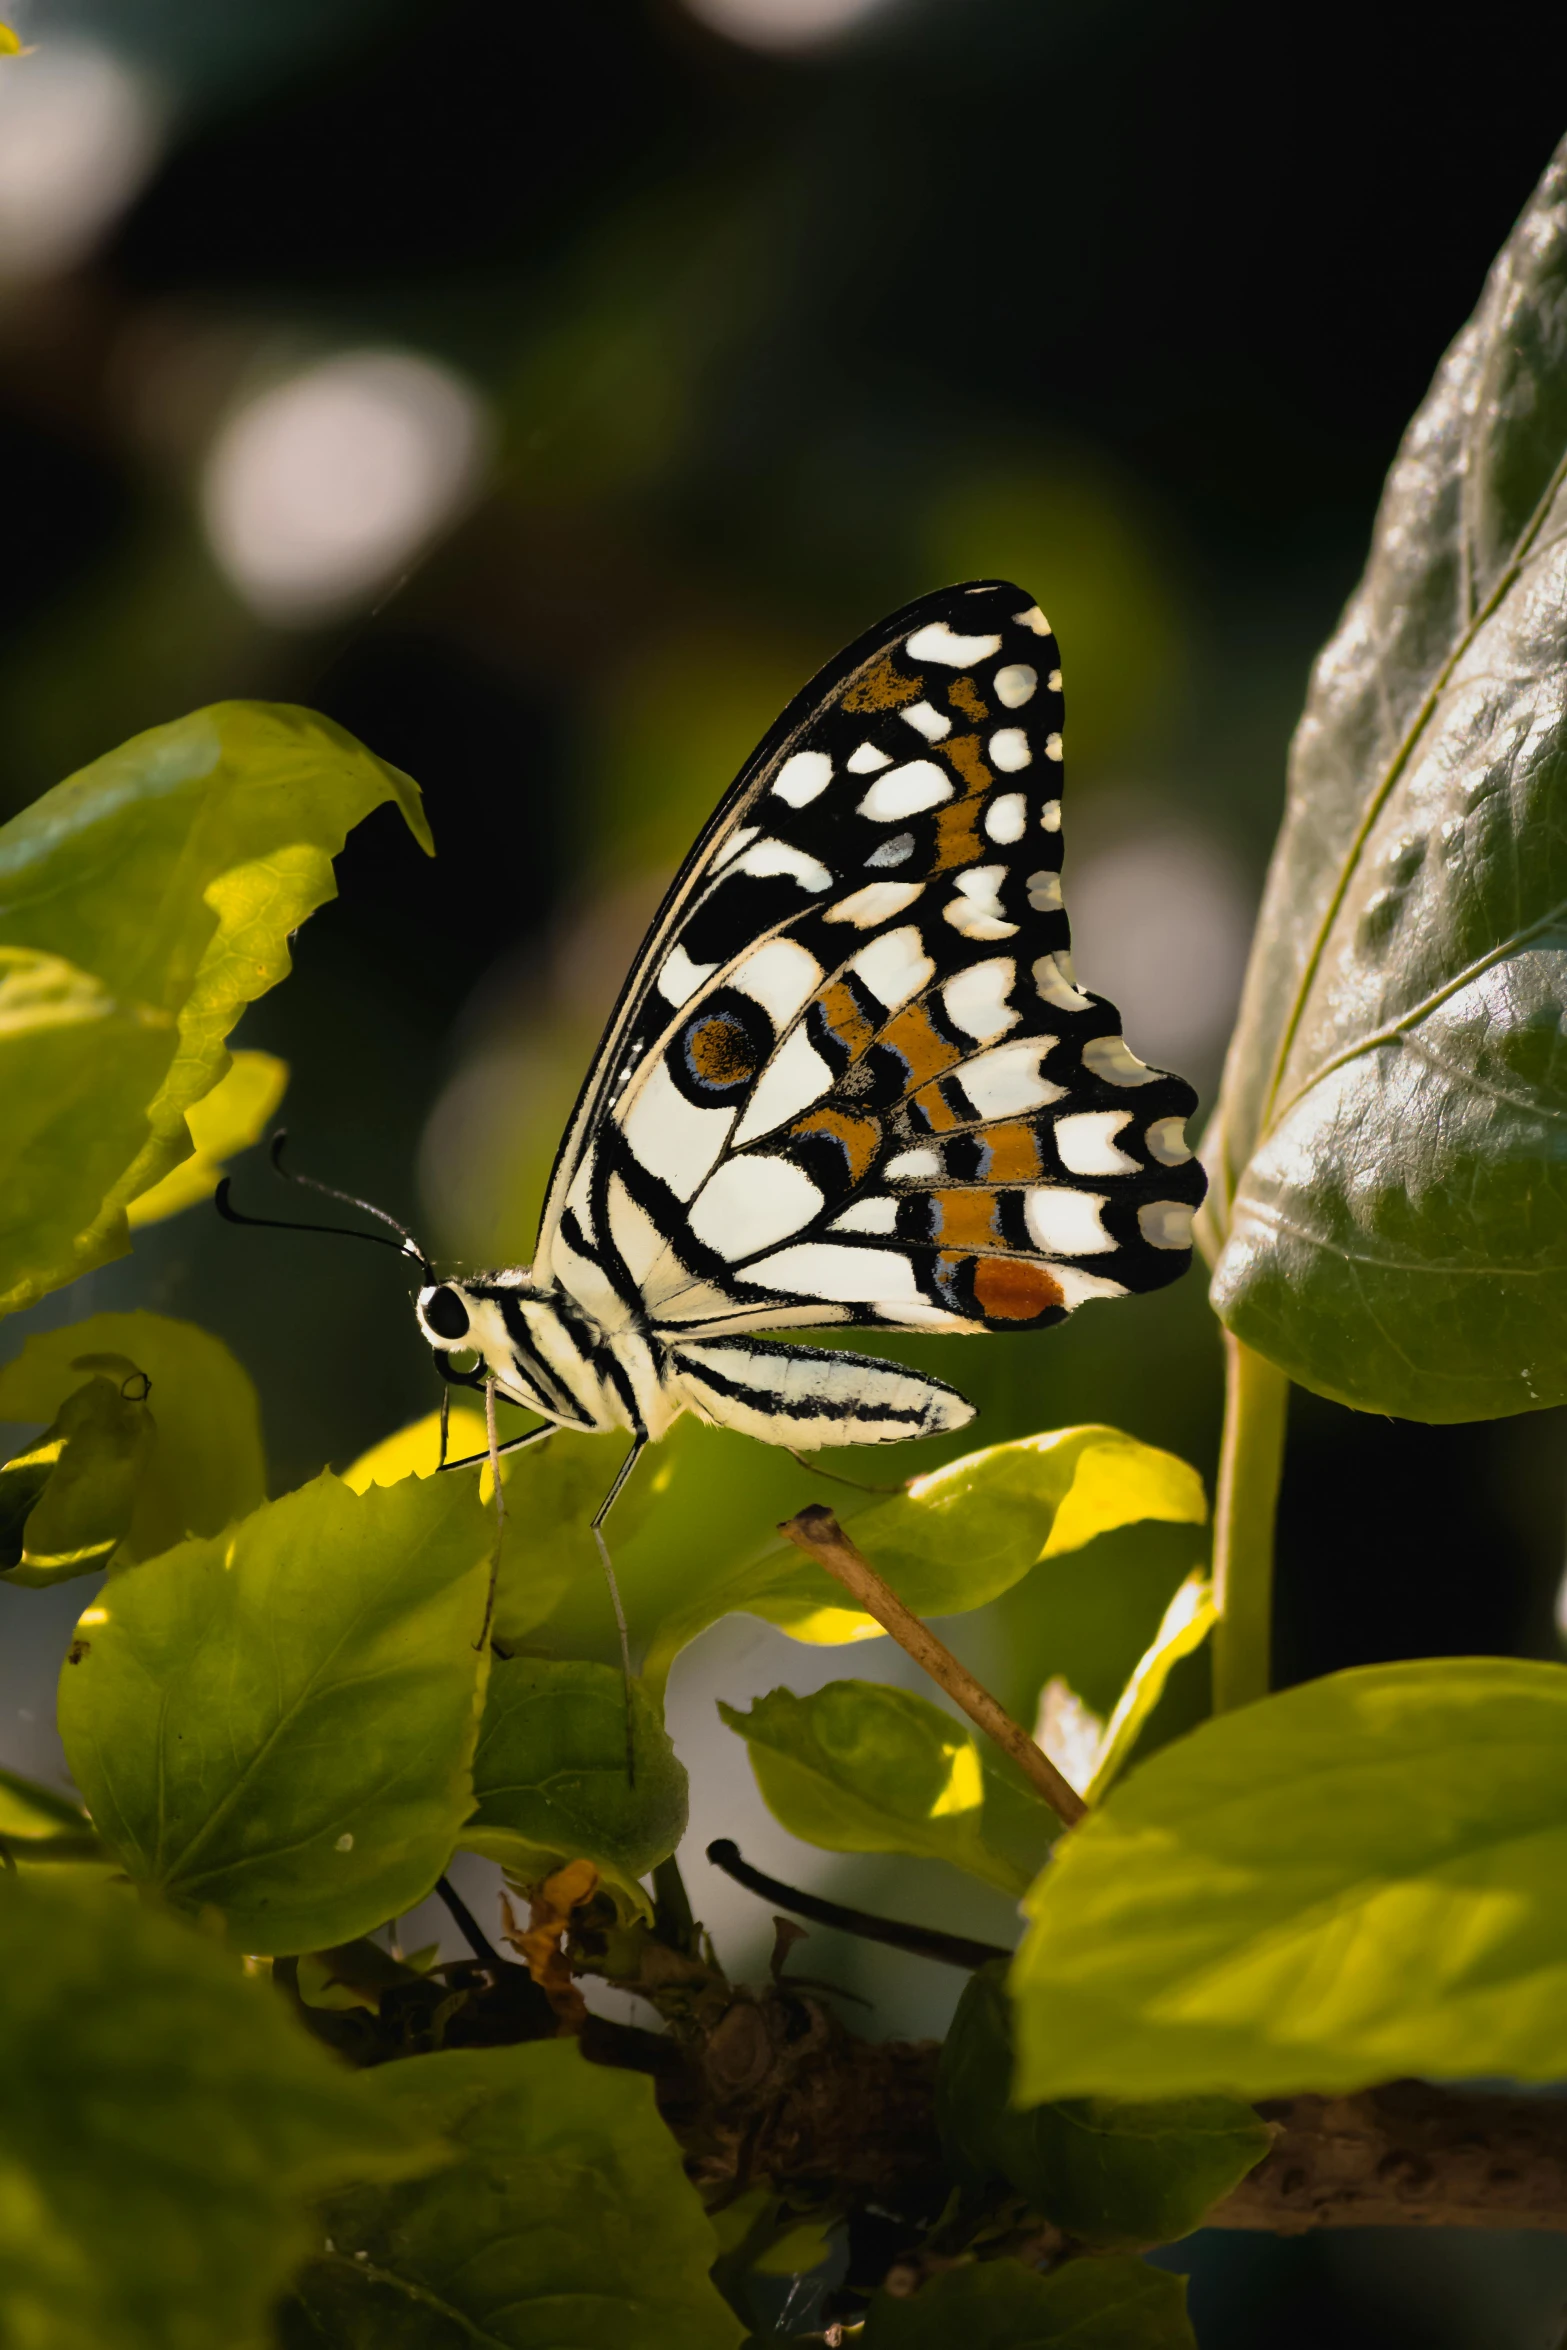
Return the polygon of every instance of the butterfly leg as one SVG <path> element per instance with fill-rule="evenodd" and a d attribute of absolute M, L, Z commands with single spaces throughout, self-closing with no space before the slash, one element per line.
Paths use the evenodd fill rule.
<path fill-rule="evenodd" d="M 592 1530 L 610 1594 L 620 1643 L 625 1699 L 625 1726 L 628 1781 L 634 1783 L 634 1752 L 632 1694 L 632 1673 L 627 1622 L 603 1527 L 613 1505 L 629 1479 L 646 1444 L 646 1439 L 639 1436 L 621 1466 L 603 1502 L 592 1520 Z"/>
<path fill-rule="evenodd" d="M 826 1470 L 821 1467 L 817 1458 L 809 1457 L 791 1445 L 783 1447 L 795 1461 L 812 1475 L 865 1493 L 883 1495 L 899 1495 L 907 1490 L 907 1480 L 890 1483 L 878 1483 L 850 1478 L 840 1473 Z"/>
<path fill-rule="evenodd" d="M 443 1381 L 440 1415 L 438 1471 L 445 1468 L 449 1441 L 450 1395 L 450 1385 Z"/>
<path fill-rule="evenodd" d="M 485 1383 L 485 1412 L 489 1462 L 496 1513 L 496 1528 L 484 1618 L 476 1648 L 482 1653 L 488 1641 L 494 1611 L 506 1521 L 504 1486 L 501 1471 L 496 1416 L 496 1388 L 493 1379 Z M 444 1467 L 445 1431 L 443 1423 L 442 1463 Z"/>

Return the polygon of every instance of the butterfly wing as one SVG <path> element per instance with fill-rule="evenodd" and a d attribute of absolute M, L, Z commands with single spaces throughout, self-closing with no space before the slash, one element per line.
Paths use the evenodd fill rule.
<path fill-rule="evenodd" d="M 1048 1326 L 1086 1299 L 1160 1288 L 1185 1270 L 1205 1177 L 1183 1139 L 1194 1091 L 1128 1052 L 1113 1005 L 1076 987 L 1061 892 L 1062 693 L 1057 648 L 1040 609 L 1015 585 L 988 581 L 936 592 L 892 617 L 833 661 L 791 705 L 742 772 L 679 875 L 639 957 L 570 1124 L 551 1186 L 535 1266 L 608 1324 L 632 1309 L 672 1339 L 829 1324 L 960 1331 Z"/>

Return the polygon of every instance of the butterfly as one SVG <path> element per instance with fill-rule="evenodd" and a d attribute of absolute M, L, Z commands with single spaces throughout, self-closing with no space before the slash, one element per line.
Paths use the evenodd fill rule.
<path fill-rule="evenodd" d="M 631 1446 L 593 1524 L 631 1665 L 602 1525 L 638 1458 L 683 1413 L 799 1452 L 936 1435 L 965 1425 L 975 1409 L 953 1386 L 881 1359 L 758 1335 L 825 1328 L 973 1334 L 1052 1327 L 1085 1302 L 1160 1289 L 1186 1271 L 1206 1177 L 1184 1138 L 1195 1091 L 1130 1053 L 1114 1005 L 1076 985 L 1061 887 L 1062 683 L 1056 642 L 1038 605 L 1014 584 L 986 580 L 933 592 L 889 617 L 833 659 L 789 705 L 741 771 L 676 877 L 633 966 L 562 1138 L 531 1265 L 440 1281 L 411 1233 L 371 1202 L 295 1177 L 392 1225 L 422 1275 L 415 1313 L 446 1383 L 483 1391 L 491 1462 L 564 1428 L 630 1434 Z M 497 1395 L 539 1414 L 541 1425 L 502 1445 L 494 1428 Z M 224 1180 L 216 1204 L 231 1222 L 273 1223 L 232 1209 Z"/>
<path fill-rule="evenodd" d="M 1133 1057 L 1112 1004 L 1076 985 L 1061 887 L 1062 684 L 1056 640 L 1034 600 L 1012 584 L 989 580 L 929 593 L 850 644 L 793 700 L 743 768 L 681 868 L 636 959 L 561 1141 L 531 1265 L 421 1286 L 417 1321 L 448 1378 L 527 1406 L 545 1421 L 505 1451 L 562 1427 L 630 1434 L 626 1468 L 683 1413 L 795 1450 L 892 1442 L 960 1428 L 975 1410 L 951 1385 L 876 1358 L 756 1335 L 830 1327 L 965 1334 L 1047 1328 L 1087 1301 L 1160 1289 L 1186 1270 L 1205 1178 L 1183 1135 L 1193 1088 Z"/>

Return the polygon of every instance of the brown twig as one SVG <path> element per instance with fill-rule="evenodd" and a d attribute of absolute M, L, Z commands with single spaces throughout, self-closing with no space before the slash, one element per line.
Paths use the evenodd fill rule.
<path fill-rule="evenodd" d="M 1261 2164 L 1207 2217 L 1206 2226 L 1294 2234 L 1325 2228 L 1431 2226 L 1567 2232 L 1567 2098 L 1472 2092 L 1401 2080 L 1349 2097 L 1306 2095 L 1260 2106 L 1276 2130 L 1275 2143 Z"/>
<path fill-rule="evenodd" d="M 980 1729 L 1015 1761 L 1067 1828 L 1085 1818 L 1088 1807 L 1046 1754 L 903 1602 L 845 1535 L 832 1512 L 823 1505 L 809 1505 L 778 1529 L 838 1581 L 952 1698 Z"/>

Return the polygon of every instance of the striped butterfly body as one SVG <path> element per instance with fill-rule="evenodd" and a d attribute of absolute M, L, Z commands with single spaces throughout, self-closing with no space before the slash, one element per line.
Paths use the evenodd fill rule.
<path fill-rule="evenodd" d="M 629 1432 L 632 1459 L 682 1412 L 796 1449 L 894 1441 L 960 1427 L 974 1410 L 951 1386 L 875 1359 L 755 1335 L 833 1326 L 963 1334 L 1049 1327 L 1085 1301 L 1159 1289 L 1185 1271 L 1204 1178 L 1183 1137 L 1194 1091 L 1131 1055 L 1112 1005 L 1076 986 L 1061 891 L 1062 692 L 1057 649 L 1040 609 L 1014 585 L 986 582 L 938 591 L 893 616 L 837 657 L 792 703 L 738 777 L 677 877 L 632 971 L 561 1143 L 532 1266 L 422 1287 L 418 1317 L 448 1379 L 494 1390 L 560 1426 Z M 458 1373 L 449 1356 L 475 1350 L 479 1367 Z"/>

